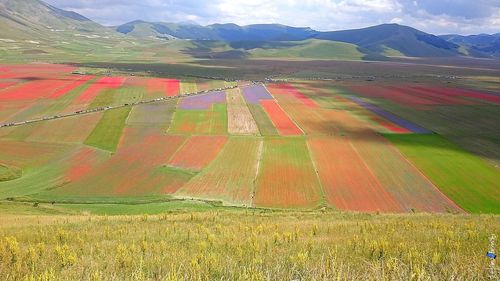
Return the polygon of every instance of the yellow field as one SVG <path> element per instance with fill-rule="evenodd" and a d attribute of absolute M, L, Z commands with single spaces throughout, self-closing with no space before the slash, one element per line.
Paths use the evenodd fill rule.
<path fill-rule="evenodd" d="M 206 212 L 179 212 L 161 215 L 121 216 L 62 215 L 58 216 L 30 215 L 0 215 L 0 275 L 3 280 L 373 280 L 488 280 L 490 263 L 485 254 L 489 247 L 488 239 L 492 233 L 500 234 L 500 217 L 489 215 L 435 215 L 417 214 L 407 215 L 347 214 L 328 211 L 300 212 L 245 210 L 238 211 L 222 209 Z"/>

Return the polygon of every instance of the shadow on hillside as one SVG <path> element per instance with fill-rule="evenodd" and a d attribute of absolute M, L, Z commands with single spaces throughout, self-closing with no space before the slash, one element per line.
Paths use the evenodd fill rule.
<path fill-rule="evenodd" d="M 300 41 L 294 42 L 284 41 L 286 42 L 280 41 L 237 41 L 235 42 L 230 42 L 229 44 L 232 48 L 236 49 L 240 49 L 249 50 L 260 48 L 261 49 L 283 49 L 307 45 L 307 43 Z"/>
<path fill-rule="evenodd" d="M 218 48 L 223 49 L 227 47 L 225 44 L 217 41 L 205 40 L 207 41 L 191 41 L 194 47 L 187 47 L 180 51 L 184 54 L 186 54 L 198 59 L 246 59 L 249 55 L 246 51 L 240 50 L 235 50 L 215 51 L 213 50 Z"/>

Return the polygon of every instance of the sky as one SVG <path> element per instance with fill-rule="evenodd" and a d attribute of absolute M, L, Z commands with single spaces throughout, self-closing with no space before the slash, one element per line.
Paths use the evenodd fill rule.
<path fill-rule="evenodd" d="M 410 26 L 434 34 L 448 34 L 452 33 L 463 34 L 494 33 L 500 32 L 500 0 L 211 0 L 207 1 L 189 0 L 44 0 L 48 3 L 60 8 L 77 12 L 91 19 L 104 25 L 119 25 L 134 20 L 139 20 L 162 22 L 194 22 L 204 25 L 216 23 L 235 23 L 241 25 L 261 23 L 277 23 L 300 27 L 309 27 L 321 31 L 339 30 L 365 27 L 385 23 L 396 23 Z"/>

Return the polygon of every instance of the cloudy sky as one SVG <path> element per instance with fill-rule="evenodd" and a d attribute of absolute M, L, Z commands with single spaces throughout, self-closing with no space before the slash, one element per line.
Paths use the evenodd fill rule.
<path fill-rule="evenodd" d="M 116 25 L 138 19 L 149 21 L 178 22 L 194 21 L 200 24 L 225 23 L 233 22 L 242 25 L 258 23 L 279 23 L 294 26 L 309 27 L 323 31 L 364 27 L 384 23 L 397 23 L 411 26 L 429 32 L 437 34 L 454 33 L 466 34 L 483 33 L 495 33 L 500 32 L 500 0 L 211 0 L 207 1 L 197 0 L 44 0 L 60 8 L 74 11 L 105 25 Z"/>

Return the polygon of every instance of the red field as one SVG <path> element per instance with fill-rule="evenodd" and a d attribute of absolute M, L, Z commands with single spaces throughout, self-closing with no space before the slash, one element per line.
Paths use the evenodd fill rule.
<path fill-rule="evenodd" d="M 293 86 L 289 84 L 272 84 L 267 87 L 272 94 L 274 95 L 287 94 L 292 96 L 305 105 L 311 108 L 317 108 L 318 106 L 315 101 L 310 98 L 306 96 Z"/>
<path fill-rule="evenodd" d="M 386 88 L 398 89 L 405 92 L 408 95 L 420 97 L 425 98 L 434 102 L 440 105 L 468 105 L 479 104 L 474 102 L 465 100 L 457 97 L 453 97 L 448 95 L 445 95 L 434 93 L 420 89 L 417 87 L 388 87 Z"/>
<path fill-rule="evenodd" d="M 17 83 L 11 82 L 0 82 L 0 91 L 4 90 L 9 87 L 16 84 Z"/>
<path fill-rule="evenodd" d="M 459 97 L 464 97 L 479 101 L 492 103 L 496 104 L 500 104 L 500 96 L 498 95 L 477 92 L 469 90 L 453 88 L 437 87 L 413 87 L 413 89 L 419 90 L 429 94 L 441 96 L 446 97 L 450 97 L 454 98 Z"/>
<path fill-rule="evenodd" d="M 259 100 L 262 106 L 270 118 L 272 122 L 280 134 L 281 135 L 285 136 L 302 135 L 303 133 L 301 129 L 297 127 L 297 126 L 283 110 L 274 100 Z"/>
<path fill-rule="evenodd" d="M 57 76 L 63 74 L 69 74 L 77 68 L 68 65 L 52 64 L 19 64 L 17 65 L 0 65 L 5 72 L 0 74 L 0 79 L 15 79 L 32 77 L 43 78 L 47 78 Z"/>
<path fill-rule="evenodd" d="M 376 98 L 383 98 L 388 100 L 393 101 L 402 105 L 413 106 L 432 105 L 436 105 L 440 103 L 423 97 L 414 96 L 406 94 L 404 90 L 400 89 L 390 89 L 379 86 L 372 85 L 370 86 L 350 86 L 349 89 L 356 93 L 360 94 L 367 97 Z"/>
<path fill-rule="evenodd" d="M 41 98 L 46 98 L 53 94 L 57 90 L 66 86 L 72 82 L 72 81 L 65 78 L 59 78 L 55 78 L 36 80 L 23 84 L 18 87 L 13 87 L 0 92 L 0 102 L 11 101 L 34 101 Z"/>
<path fill-rule="evenodd" d="M 66 173 L 65 178 L 66 181 L 76 181 L 80 179 L 90 173 L 94 167 L 106 159 L 107 153 L 88 147 L 84 146 L 75 153 L 67 162 L 70 163 L 70 167 Z"/>
<path fill-rule="evenodd" d="M 55 99 L 59 98 L 65 94 L 84 84 L 95 77 L 96 76 L 82 76 L 84 75 L 75 77 L 74 81 L 68 84 L 61 88 L 60 88 L 49 96 L 48 98 Z"/>
<path fill-rule="evenodd" d="M 85 168 L 78 168 L 83 170 L 83 176 L 76 181 L 70 183 L 56 190 L 57 194 L 68 194 L 78 196 L 117 196 L 140 195 L 167 193 L 174 192 L 184 184 L 189 179 L 182 177 L 176 177 L 176 175 L 163 172 L 159 167 L 166 162 L 184 142 L 185 138 L 178 136 L 164 136 L 155 134 L 151 134 L 144 139 L 139 143 L 119 149 L 116 154 L 108 160 L 92 167 L 94 168 L 89 171 Z M 133 133 L 132 130 L 127 133 Z"/>
<path fill-rule="evenodd" d="M 200 170 L 210 163 L 219 153 L 224 146 L 228 138 L 224 136 L 192 136 L 187 141 L 175 154 L 170 160 L 168 164 L 175 167 L 192 170 Z"/>
<path fill-rule="evenodd" d="M 368 212 L 380 211 L 385 212 L 399 212 L 404 210 L 400 204 L 385 190 L 371 170 L 360 156 L 347 138 L 337 137 L 332 138 L 324 138 L 310 139 L 308 143 L 320 177 L 323 189 L 328 203 L 342 210 L 352 210 Z"/>
<path fill-rule="evenodd" d="M 149 78 L 147 84 L 148 92 L 153 93 L 161 93 L 165 96 L 175 96 L 179 94 L 180 88 L 180 84 L 179 80 L 174 79 L 154 78 Z"/>
<path fill-rule="evenodd" d="M 125 81 L 125 77 L 103 77 L 93 84 L 83 93 L 77 98 L 77 102 L 82 103 L 84 103 L 92 101 L 102 90 L 107 89 L 120 88 Z"/>

